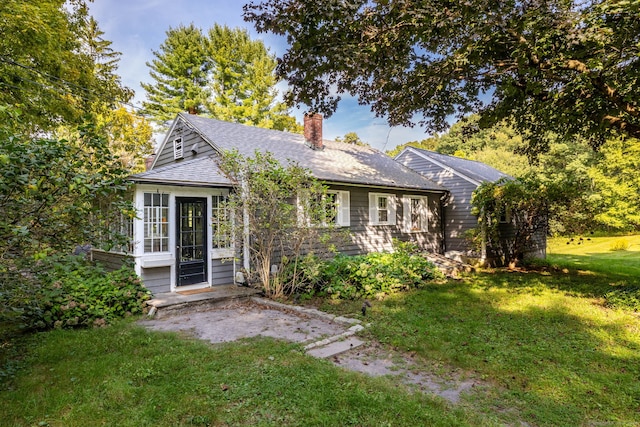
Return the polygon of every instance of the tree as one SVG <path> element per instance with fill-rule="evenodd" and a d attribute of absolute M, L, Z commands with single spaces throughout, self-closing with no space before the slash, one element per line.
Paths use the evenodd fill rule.
<path fill-rule="evenodd" d="M 549 130 L 563 137 L 581 136 L 596 147 L 615 132 L 640 137 L 640 101 L 636 95 L 640 89 L 640 0 L 589 0 L 585 1 L 539 0 L 492 2 L 477 0 L 445 3 L 433 0 L 417 2 L 386 1 L 310 2 L 299 0 L 277 0 L 268 2 L 252 2 L 244 7 L 244 19 L 254 23 L 259 32 L 269 31 L 287 38 L 290 47 L 280 60 L 276 73 L 291 86 L 286 100 L 329 116 L 336 110 L 341 94 L 350 94 L 394 125 L 412 124 L 417 113 L 423 117 L 419 122 L 435 133 L 445 130 L 452 115 L 461 117 L 473 112 L 480 113 L 482 127 L 488 127 L 508 117 L 527 140 L 531 152 L 545 151 Z"/>
<path fill-rule="evenodd" d="M 590 165 L 586 173 L 592 187 L 586 198 L 593 214 L 592 219 L 603 228 L 624 231 L 640 231 L 640 173 L 640 140 L 636 139 L 625 140 L 619 139 L 608 140 L 597 157 L 597 161 Z"/>
<path fill-rule="evenodd" d="M 283 103 L 276 101 L 277 91 L 275 90 L 276 80 L 274 72 L 276 60 L 269 52 L 262 41 L 252 40 L 246 30 L 238 28 L 233 29 L 216 24 L 209 31 L 209 55 L 212 65 L 211 85 L 213 96 L 208 105 L 208 114 L 214 118 L 255 126 L 280 130 L 289 130 L 300 131 L 294 120 L 287 120 L 284 118 L 294 119 L 287 115 L 288 109 Z"/>
<path fill-rule="evenodd" d="M 208 75 L 211 65 L 208 60 L 207 51 L 207 39 L 200 29 L 191 24 L 187 26 L 180 25 L 176 28 L 170 28 L 166 33 L 167 37 L 158 51 L 153 51 L 155 58 L 147 66 L 151 69 L 150 75 L 155 80 L 154 84 L 140 83 L 147 93 L 147 101 L 143 101 L 143 113 L 151 118 L 155 122 L 162 125 L 174 118 L 177 113 L 185 111 L 191 114 L 203 113 L 209 96 L 208 81 Z"/>
<path fill-rule="evenodd" d="M 118 158 L 124 168 L 132 173 L 143 172 L 145 169 L 145 161 L 147 157 L 153 153 L 153 148 L 152 139 L 153 129 L 144 117 L 138 115 L 122 107 L 115 110 L 110 110 L 98 115 L 96 119 L 96 131 L 107 138 L 111 153 Z"/>
<path fill-rule="evenodd" d="M 129 173 L 111 153 L 107 141 L 97 136 L 90 127 L 81 128 L 74 139 L 67 140 L 33 137 L 16 134 L 6 126 L 0 125 L 0 237 L 0 258 L 6 263 L 24 264 L 28 266 L 30 261 L 57 251 L 69 253 L 76 245 L 97 241 L 97 236 L 105 234 L 110 218 L 105 218 L 100 206 L 108 203 L 117 207 L 111 212 L 117 215 L 124 211 L 132 212 L 130 206 L 125 199 L 126 179 Z M 5 110 L 4 115 L 20 121 L 17 113 Z M 122 236 L 110 236 L 116 239 Z"/>
<path fill-rule="evenodd" d="M 326 220 L 327 211 L 325 203 L 326 189 L 303 168 L 295 164 L 283 166 L 269 153 L 263 153 L 256 151 L 253 157 L 244 157 L 235 151 L 225 153 L 220 160 L 221 169 L 227 174 L 235 185 L 236 191 L 229 196 L 228 206 L 237 222 L 231 231 L 237 246 L 247 248 L 251 267 L 249 274 L 252 282 L 259 283 L 267 294 L 276 298 L 291 294 L 297 290 L 297 283 L 284 283 L 282 279 L 283 272 L 288 268 L 299 268 L 300 255 L 320 249 L 331 227 Z M 220 231 L 225 234 L 229 233 L 229 229 Z M 295 279 L 299 274 L 290 275 Z"/>
<path fill-rule="evenodd" d="M 503 264 L 515 267 L 535 245 L 536 236 L 546 236 L 548 216 L 552 214 L 551 207 L 556 203 L 560 196 L 557 188 L 546 186 L 534 177 L 530 176 L 516 180 L 508 179 L 502 179 L 496 182 L 484 182 L 474 192 L 472 198 L 472 213 L 478 217 L 478 225 L 474 232 L 475 241 L 486 244 L 487 251 L 490 259 L 497 259 Z"/>
<path fill-rule="evenodd" d="M 356 132 L 349 132 L 344 135 L 344 137 L 340 138 L 341 137 L 336 138 L 336 141 L 356 145 L 363 146 L 368 145 L 368 144 L 360 139 Z"/>
<path fill-rule="evenodd" d="M 86 4 L 84 0 L 44 0 L 36 2 L 27 2 L 20 0 L 7 0 L 0 3 L 0 104 L 21 109 L 21 119 L 20 125 L 29 132 L 49 131 L 63 123 L 77 125 L 83 122 L 87 113 L 95 111 L 97 105 L 110 107 L 129 100 L 132 95 L 131 91 L 121 86 L 113 68 L 101 68 L 91 50 L 91 44 L 100 33 L 96 25 L 88 20 Z"/>
<path fill-rule="evenodd" d="M 301 128 L 288 113 L 288 106 L 276 100 L 275 58 L 267 49 L 262 41 L 252 40 L 246 30 L 215 25 L 206 34 L 192 25 L 167 31 L 167 37 L 159 51 L 154 52 L 156 58 L 148 65 L 151 69 L 151 76 L 156 82 L 152 84 L 142 83 L 142 87 L 147 91 L 148 101 L 143 103 L 144 113 L 157 123 L 163 124 L 174 117 L 178 112 L 184 111 L 194 114 L 203 114 L 213 118 L 273 129 L 300 132 Z"/>

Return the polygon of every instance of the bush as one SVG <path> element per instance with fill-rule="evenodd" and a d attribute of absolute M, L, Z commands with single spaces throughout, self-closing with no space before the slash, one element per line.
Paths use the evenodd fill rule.
<path fill-rule="evenodd" d="M 330 261 L 326 261 L 318 281 L 318 291 L 337 299 L 378 298 L 384 295 L 404 290 L 421 287 L 426 281 L 444 277 L 434 265 L 419 254 L 415 245 L 409 243 L 395 242 L 393 253 L 372 253 L 367 255 L 353 256 L 338 255 Z"/>
<path fill-rule="evenodd" d="M 127 266 L 115 271 L 107 272 L 100 266 L 92 264 L 81 257 L 69 256 L 65 257 L 51 257 L 40 262 L 26 281 L 13 292 L 4 292 L 2 296 L 12 309 L 14 319 L 19 318 L 21 329 L 41 329 L 103 326 L 119 318 L 142 313 L 145 309 L 145 303 L 150 297 L 150 293 L 143 285 L 131 267 Z"/>

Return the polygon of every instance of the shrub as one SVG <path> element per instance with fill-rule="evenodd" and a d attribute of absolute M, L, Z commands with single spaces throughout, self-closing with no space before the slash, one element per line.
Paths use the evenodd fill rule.
<path fill-rule="evenodd" d="M 613 251 L 626 251 L 629 247 L 630 245 L 628 240 L 623 238 L 621 238 L 614 241 L 610 244 L 610 250 Z"/>
<path fill-rule="evenodd" d="M 419 254 L 416 246 L 410 243 L 394 242 L 394 253 L 372 253 L 367 255 L 353 256 L 339 255 L 327 262 L 321 273 L 319 291 L 327 294 L 336 299 L 377 298 L 385 295 L 422 286 L 426 281 L 444 277 L 434 265 Z"/>
<path fill-rule="evenodd" d="M 40 329 L 103 326 L 119 318 L 144 313 L 144 302 L 150 298 L 150 294 L 129 265 L 115 271 L 107 272 L 100 266 L 91 264 L 82 257 L 68 256 L 66 257 L 51 257 L 40 262 L 29 281 L 31 286 L 22 286 L 19 292 L 6 293 L 2 296 L 12 308 L 12 312 L 19 316 L 22 329 Z"/>

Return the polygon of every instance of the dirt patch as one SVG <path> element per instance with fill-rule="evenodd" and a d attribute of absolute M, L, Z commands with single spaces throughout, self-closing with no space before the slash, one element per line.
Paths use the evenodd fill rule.
<path fill-rule="evenodd" d="M 427 372 L 413 361 L 411 357 L 401 353 L 387 350 L 377 343 L 370 343 L 362 347 L 332 357 L 334 363 L 347 369 L 364 373 L 373 376 L 390 376 L 395 377 L 404 384 L 414 387 L 423 392 L 434 394 L 453 403 L 458 403 L 463 393 L 472 392 L 480 383 L 472 379 L 463 379 L 460 375 L 452 374 L 447 378 Z"/>

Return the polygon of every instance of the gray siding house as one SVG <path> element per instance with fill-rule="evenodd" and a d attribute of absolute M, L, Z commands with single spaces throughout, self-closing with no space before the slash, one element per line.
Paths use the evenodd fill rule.
<path fill-rule="evenodd" d="M 392 238 L 416 242 L 423 250 L 439 253 L 445 248 L 442 218 L 442 201 L 448 193 L 444 187 L 372 148 L 322 139 L 322 116 L 314 115 L 305 117 L 305 135 L 259 128 L 180 113 L 173 122 L 148 170 L 131 177 L 134 187 L 134 200 L 138 215 L 133 222 L 131 252 L 126 255 L 134 260 L 136 270 L 147 287 L 154 293 L 196 289 L 234 283 L 236 271 L 248 261 L 236 258 L 242 251 L 217 240 L 215 231 L 223 199 L 234 190 L 228 178 L 219 170 L 216 159 L 227 151 L 237 149 L 243 156 L 252 156 L 256 151 L 269 152 L 282 164 L 292 161 L 307 168 L 335 194 L 336 226 L 349 231 L 349 239 L 338 248 L 341 252 L 351 255 L 392 249 Z M 125 255 L 94 251 L 94 258 L 104 261 Z"/>
<path fill-rule="evenodd" d="M 495 182 L 503 178 L 511 177 L 481 162 L 473 161 L 413 147 L 406 147 L 394 158 L 399 162 L 449 190 L 449 194 L 443 205 L 444 255 L 450 258 L 465 261 L 472 259 L 478 259 L 485 261 L 491 257 L 491 248 L 483 247 L 481 253 L 477 253 L 465 237 L 468 231 L 477 226 L 477 217 L 471 213 L 471 199 L 473 191 L 484 182 Z M 546 232 L 536 234 L 527 255 L 533 257 L 544 257 L 546 253 Z M 513 232 L 508 219 L 507 217 L 501 227 L 501 234 L 505 236 Z"/>

